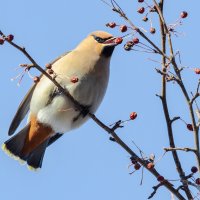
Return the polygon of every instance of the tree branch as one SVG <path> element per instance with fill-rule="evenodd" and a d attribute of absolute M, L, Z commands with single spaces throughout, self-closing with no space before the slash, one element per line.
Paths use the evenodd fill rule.
<path fill-rule="evenodd" d="M 163 24 L 163 26 L 167 36 L 170 53 L 171 60 L 171 64 L 173 65 L 174 70 L 180 81 L 177 82 L 180 87 L 185 98 L 187 103 L 193 128 L 194 134 L 194 140 L 196 151 L 197 151 L 196 158 L 199 170 L 200 173 L 200 154 L 199 137 L 199 128 L 196 124 L 196 123 L 193 106 L 191 103 L 191 101 L 187 91 L 184 84 L 181 76 L 181 72 L 178 67 L 174 56 L 174 52 L 172 42 L 171 35 L 167 28 L 165 20 L 161 11 L 156 1 L 157 0 L 153 0 L 155 4 L 157 9 L 158 9 L 158 13 Z"/>
<path fill-rule="evenodd" d="M 169 113 L 166 94 L 167 93 L 166 80 L 166 74 L 165 76 L 166 70 L 166 58 L 163 54 L 162 59 L 162 73 L 163 71 L 162 80 L 162 90 L 161 94 L 162 98 L 161 98 L 165 119 L 167 125 L 168 135 L 170 146 L 171 148 L 175 148 L 174 136 L 173 135 L 172 125 Z M 166 55 L 166 32 L 167 34 L 166 28 L 166 24 L 163 15 L 163 10 L 164 0 L 160 0 L 159 6 L 155 0 L 153 0 L 155 4 L 157 10 L 159 14 L 159 18 L 161 35 L 161 42 L 162 50 Z M 173 158 L 176 165 L 177 170 L 181 179 L 182 180 L 186 180 L 185 174 L 182 168 L 182 166 L 177 153 L 176 151 L 172 151 Z M 187 184 L 184 184 L 184 190 L 186 194 L 189 199 L 192 199 L 192 196 L 188 187 Z"/>
<path fill-rule="evenodd" d="M 178 151 L 192 152 L 196 154 L 197 153 L 195 149 L 190 148 L 186 147 L 182 148 L 176 147 L 177 148 L 167 147 L 169 148 L 165 147 L 167 148 L 163 148 L 166 152 L 171 151 L 175 151 L 180 150 Z"/>

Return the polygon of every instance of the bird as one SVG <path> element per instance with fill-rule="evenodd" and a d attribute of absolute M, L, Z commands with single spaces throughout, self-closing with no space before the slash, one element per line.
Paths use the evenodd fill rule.
<path fill-rule="evenodd" d="M 111 57 L 115 48 L 118 44 L 115 37 L 111 34 L 103 31 L 94 31 L 79 43 L 75 49 L 62 55 L 50 63 L 51 68 L 55 75 L 55 79 L 63 88 L 67 89 L 70 94 L 84 109 L 80 110 L 75 107 L 74 103 L 59 90 L 52 81 L 42 74 L 41 75 L 39 81 L 32 86 L 20 104 L 9 128 L 8 135 L 12 137 L 2 144 L 2 148 L 7 154 L 22 162 L 27 164 L 28 168 L 32 170 L 36 170 L 42 168 L 42 163 L 46 148 L 53 143 L 65 133 L 79 127 L 89 119 L 88 113 L 95 113 L 97 109 L 102 101 L 106 91 L 109 79 L 110 69 L 110 63 Z M 13 135 L 16 131 L 19 125 L 26 115 L 28 115 L 27 124 L 17 134 Z"/>

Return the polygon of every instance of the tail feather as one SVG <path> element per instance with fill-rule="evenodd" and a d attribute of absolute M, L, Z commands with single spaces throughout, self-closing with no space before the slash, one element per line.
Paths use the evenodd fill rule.
<path fill-rule="evenodd" d="M 27 124 L 19 133 L 12 137 L 8 140 L 2 145 L 2 148 L 7 154 L 15 159 L 20 161 L 24 163 L 25 162 L 27 162 L 28 166 L 28 168 L 32 170 L 36 170 L 39 168 L 41 168 L 43 159 L 45 152 L 47 146 L 48 146 L 50 139 L 50 137 L 48 138 L 36 147 L 33 150 L 26 154 L 24 154 L 23 150 L 26 145 L 26 141 L 29 133 L 30 128 L 30 124 Z"/>
<path fill-rule="evenodd" d="M 29 169 L 37 169 L 42 167 L 42 162 L 44 157 L 45 151 L 48 145 L 50 138 L 47 139 L 41 144 L 32 152 L 29 155 L 27 159 L 27 162 Z"/>
<path fill-rule="evenodd" d="M 30 124 L 27 124 L 20 132 L 12 137 L 3 144 L 2 148 L 6 153 L 12 157 L 14 157 L 16 159 L 20 159 L 24 160 L 21 156 L 21 150 L 22 150 L 28 133 L 30 128 Z"/>

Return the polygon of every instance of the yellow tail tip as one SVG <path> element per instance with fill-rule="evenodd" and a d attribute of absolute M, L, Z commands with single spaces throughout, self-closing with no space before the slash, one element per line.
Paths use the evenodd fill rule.
<path fill-rule="evenodd" d="M 4 144 L 6 143 L 2 144 L 2 149 L 7 155 L 16 160 L 19 161 L 20 164 L 24 164 L 27 162 L 23 160 L 22 159 L 15 155 L 8 149 L 7 148 L 6 144 Z"/>
<path fill-rule="evenodd" d="M 31 171 L 37 172 L 42 168 L 35 168 L 29 165 L 27 165 L 27 168 Z"/>

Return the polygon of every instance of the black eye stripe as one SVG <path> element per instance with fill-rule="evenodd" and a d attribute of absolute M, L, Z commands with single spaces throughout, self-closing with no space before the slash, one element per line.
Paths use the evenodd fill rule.
<path fill-rule="evenodd" d="M 103 43 L 107 40 L 112 38 L 113 37 L 103 38 L 93 35 L 94 39 L 99 43 Z"/>

